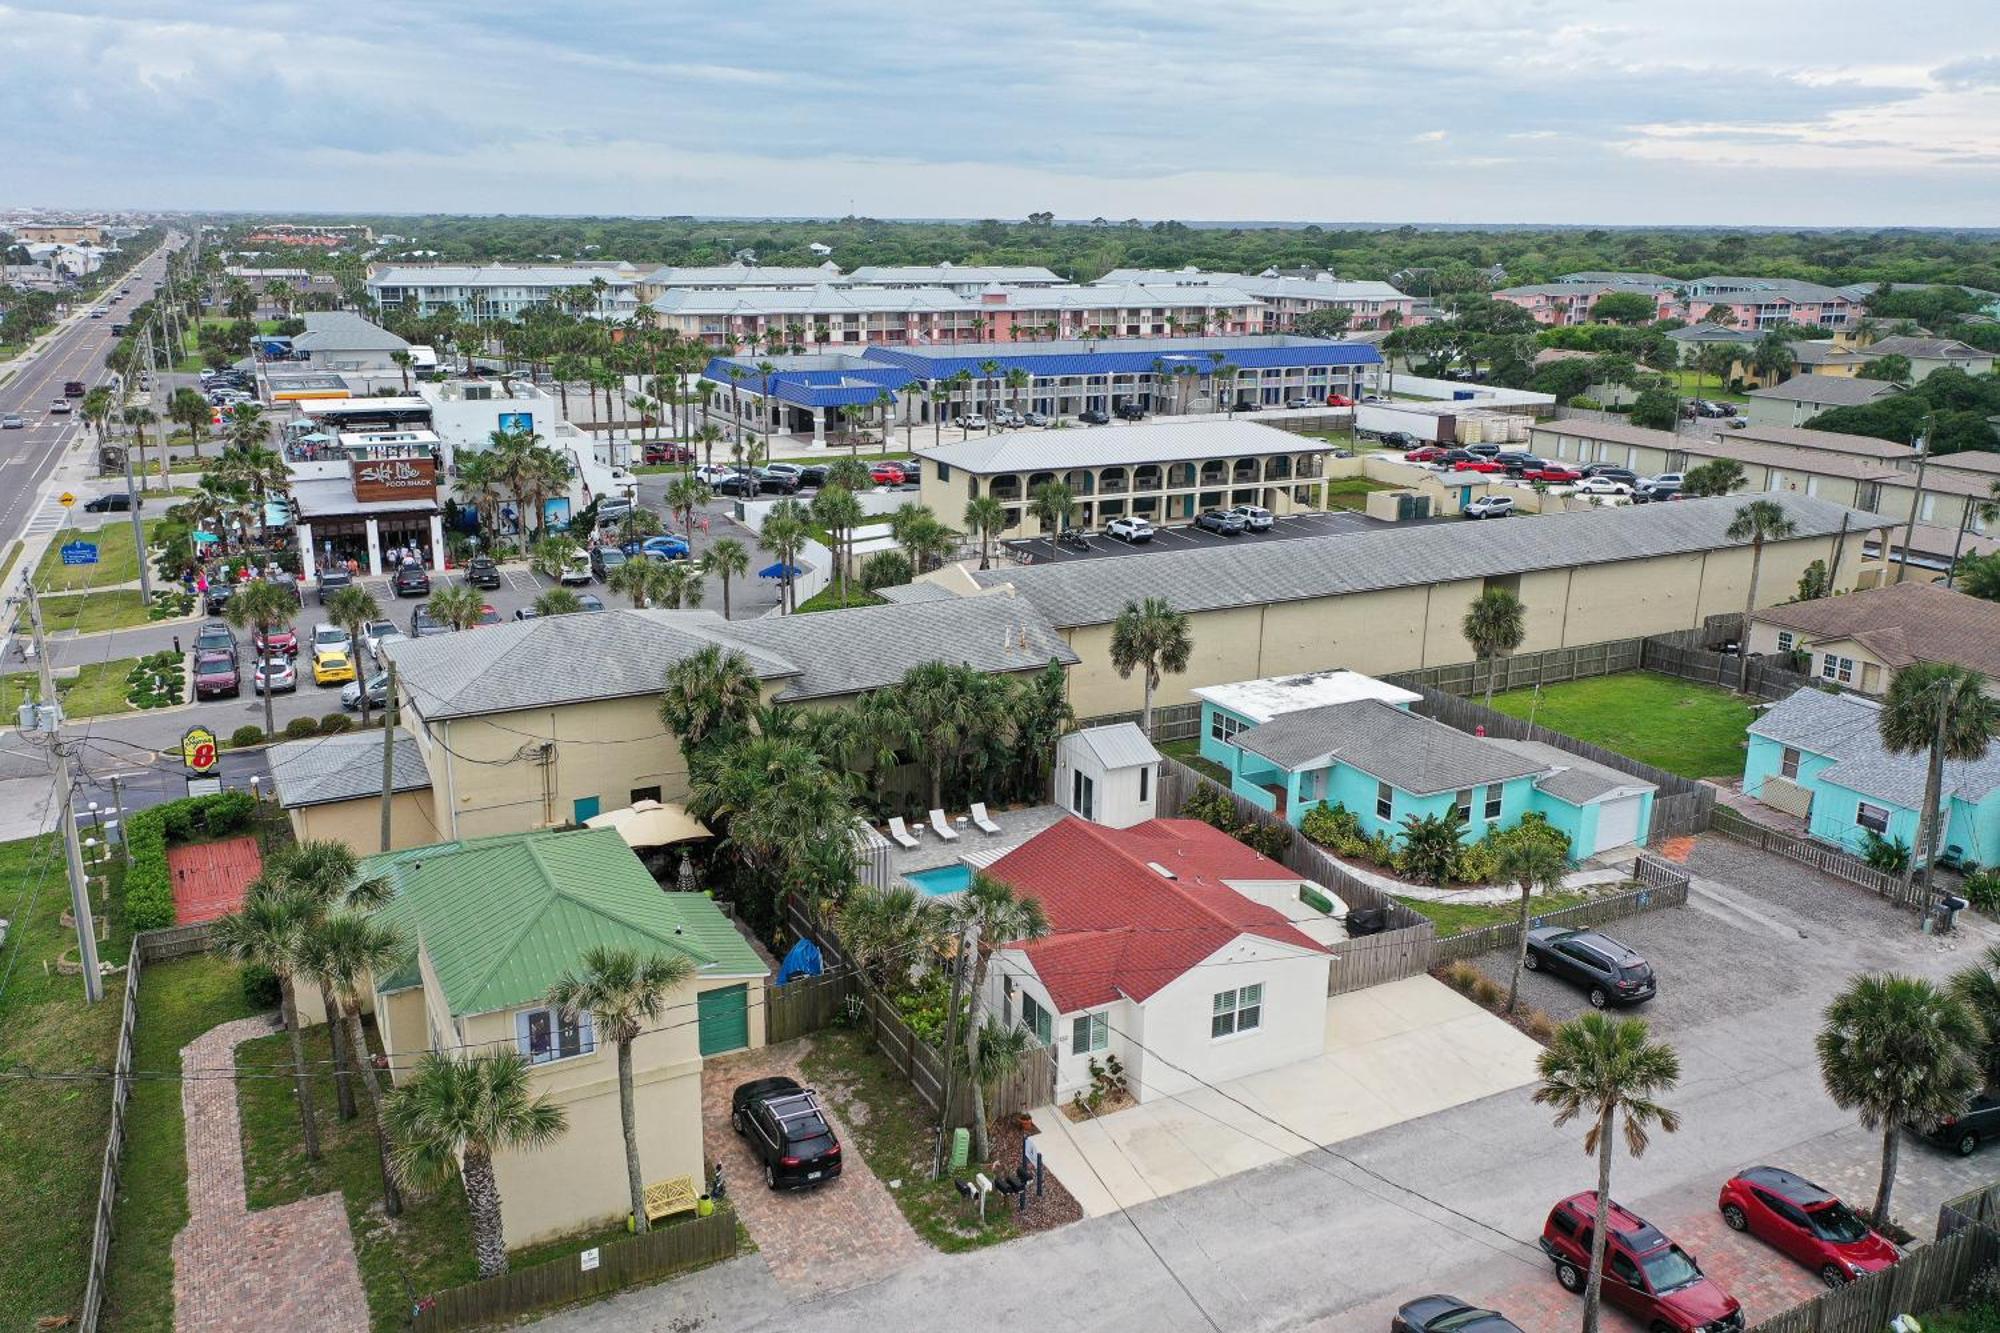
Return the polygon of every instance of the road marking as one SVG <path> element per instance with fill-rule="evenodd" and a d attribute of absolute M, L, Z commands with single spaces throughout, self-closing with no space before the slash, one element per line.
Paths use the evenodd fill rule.
<path fill-rule="evenodd" d="M 544 590 L 533 572 L 513 570 L 502 570 L 510 587 L 515 591 L 538 595 Z"/>

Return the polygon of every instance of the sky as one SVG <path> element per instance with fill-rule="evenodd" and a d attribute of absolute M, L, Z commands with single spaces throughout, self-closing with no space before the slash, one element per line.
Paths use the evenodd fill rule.
<path fill-rule="evenodd" d="M 726 4 L 426 0 L 418 5 L 0 0 L 0 206 L 288 211 L 1017 218 L 1046 209 L 1063 218 L 1778 225 L 2000 226 L 2000 0 L 1429 0 L 1417 5 L 1348 0 L 1007 0 L 1003 3 L 749 0 Z"/>

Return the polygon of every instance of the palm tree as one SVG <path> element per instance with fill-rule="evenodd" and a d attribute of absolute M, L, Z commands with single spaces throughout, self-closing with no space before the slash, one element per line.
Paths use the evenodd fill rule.
<path fill-rule="evenodd" d="M 980 542 L 981 551 L 980 570 L 990 569 L 992 539 L 1007 528 L 1008 514 L 1004 505 L 989 493 L 975 496 L 968 501 L 962 519 L 967 531 L 976 535 Z"/>
<path fill-rule="evenodd" d="M 774 555 L 781 567 L 780 578 L 781 607 L 796 612 L 795 589 L 793 570 L 811 531 L 804 506 L 793 500 L 780 500 L 771 507 L 759 536 L 759 547 Z"/>
<path fill-rule="evenodd" d="M 659 585 L 655 591 L 655 600 L 664 607 L 677 610 L 699 608 L 704 595 L 703 577 L 705 570 L 701 562 L 685 559 L 668 562 L 647 562 L 658 564 L 660 571 Z"/>
<path fill-rule="evenodd" d="M 212 417 L 212 407 L 199 391 L 189 388 L 177 388 L 169 399 L 167 413 L 170 420 L 188 430 L 191 449 L 196 460 L 200 459 L 200 445 L 203 435 L 208 431 Z M 163 485 L 171 485 L 169 478 L 170 450 L 162 449 L 161 474 Z"/>
<path fill-rule="evenodd" d="M 1752 551 L 1751 570 L 1743 620 L 1743 637 L 1746 643 L 1750 620 L 1754 613 L 1764 545 L 1767 540 L 1786 540 L 1795 534 L 1796 526 L 1778 502 L 1764 499 L 1750 501 L 1738 509 L 1725 533 L 1726 539 L 1732 542 L 1750 541 Z M 1745 651 L 1739 653 L 1739 691 L 1746 690 L 1750 655 Z"/>
<path fill-rule="evenodd" d="M 1719 390 L 1726 387 L 1730 370 L 1737 361 L 1737 350 L 1733 344 L 1709 344 L 1702 347 L 1695 357 L 1699 388 L 1699 375 L 1710 374 L 1716 378 Z"/>
<path fill-rule="evenodd" d="M 848 549 L 852 534 L 864 517 L 860 502 L 845 486 L 829 481 L 816 494 L 810 506 L 810 515 L 829 535 L 835 567 L 839 580 L 839 598 L 842 604 L 846 603 L 848 571 L 852 556 Z"/>
<path fill-rule="evenodd" d="M 1143 602 L 1129 599 L 1114 622 L 1111 649 L 1111 661 L 1121 678 L 1129 678 L 1135 669 L 1143 669 L 1143 690 L 1141 730 L 1150 738 L 1155 693 L 1164 675 L 1186 671 L 1193 646 L 1189 618 L 1160 597 L 1147 597 Z"/>
<path fill-rule="evenodd" d="M 1485 707 L 1491 708 L 1496 676 L 1495 665 L 1497 658 L 1517 650 L 1525 638 L 1525 609 L 1517 594 L 1504 587 L 1487 587 L 1472 603 L 1462 622 L 1462 632 L 1478 659 L 1487 665 Z"/>
<path fill-rule="evenodd" d="M 668 511 L 681 519 L 685 532 L 692 538 L 696 515 L 713 496 L 711 488 L 690 473 L 684 473 L 668 485 L 665 495 L 665 504 Z"/>
<path fill-rule="evenodd" d="M 1029 514 L 1041 522 L 1045 531 L 1051 531 L 1051 560 L 1058 559 L 1061 533 L 1067 528 L 1070 512 L 1075 502 L 1071 489 L 1063 482 L 1051 481 L 1039 484 L 1032 492 L 1027 509 Z"/>
<path fill-rule="evenodd" d="M 1857 1112 L 1864 1127 L 1882 1132 L 1881 1174 L 1872 1217 L 1878 1227 L 1889 1221 L 1900 1138 L 1905 1124 L 1923 1131 L 1962 1111 L 1984 1084 L 1986 1034 L 1973 1008 L 1924 979 L 1888 974 L 1855 977 L 1828 1007 L 1816 1043 L 1823 1083 L 1837 1105 Z"/>
<path fill-rule="evenodd" d="M 704 568 L 720 580 L 725 621 L 730 617 L 730 595 L 731 579 L 747 574 L 749 563 L 748 551 L 740 541 L 734 538 L 721 538 L 714 542 L 702 558 Z"/>
<path fill-rule="evenodd" d="M 382 617 L 381 609 L 376 599 L 361 584 L 355 583 L 339 589 L 328 599 L 326 607 L 328 618 L 334 623 L 341 625 L 347 632 L 350 643 L 357 651 L 362 641 L 362 630 L 365 625 Z M 369 691 L 363 687 L 360 691 L 361 723 L 365 728 L 369 718 Z"/>
<path fill-rule="evenodd" d="M 1797 367 L 1797 358 L 1782 330 L 1771 330 L 1763 335 L 1751 349 L 1748 366 L 1752 373 L 1760 377 L 1770 375 L 1775 383 L 1790 375 Z"/>
<path fill-rule="evenodd" d="M 762 687 L 746 656 L 712 644 L 674 663 L 666 670 L 660 712 L 661 719 L 679 739 L 684 753 L 700 747 L 712 734 L 742 730 L 762 697 Z"/>
<path fill-rule="evenodd" d="M 1598 1175 L 1588 1275 L 1584 1296 L 1583 1333 L 1597 1333 L 1614 1140 L 1622 1112 L 1624 1137 L 1630 1155 L 1640 1158 L 1649 1144 L 1649 1127 L 1655 1124 L 1669 1134 L 1679 1129 L 1679 1114 L 1653 1100 L 1658 1094 L 1672 1090 L 1680 1075 L 1678 1056 L 1666 1043 L 1652 1041 L 1644 1020 L 1613 1018 L 1590 1012 L 1561 1025 L 1537 1062 L 1541 1083 L 1532 1100 L 1556 1109 L 1554 1126 L 1559 1129 L 1585 1115 L 1591 1119 L 1583 1141 L 1584 1152 L 1598 1155 Z M 1564 1266 L 1557 1273 L 1564 1286 L 1574 1291 L 1575 1269 Z"/>
<path fill-rule="evenodd" d="M 584 609 L 579 595 L 567 587 L 555 586 L 544 590 L 536 599 L 532 605 L 537 616 L 548 617 L 579 613 Z"/>
<path fill-rule="evenodd" d="M 950 925 L 940 900 L 899 881 L 886 890 L 863 886 L 850 894 L 839 910 L 839 934 L 857 968 L 878 987 L 889 985 L 895 963 L 908 970 L 928 951 L 933 953 Z"/>
<path fill-rule="evenodd" d="M 1567 858 L 1561 848 L 1549 840 L 1537 837 L 1516 837 L 1502 843 L 1496 862 L 1496 879 L 1516 883 L 1520 890 L 1519 938 L 1508 994 L 1506 1013 L 1515 1012 L 1521 975 L 1527 959 L 1527 943 L 1530 929 L 1532 893 L 1538 888 L 1547 893 L 1559 888 L 1567 868 Z"/>
<path fill-rule="evenodd" d="M 571 353 L 565 353 L 554 358 L 549 371 L 557 383 L 564 416 L 568 415 L 567 389 L 570 383 L 583 381 L 589 376 L 589 367 L 581 356 Z M 594 413 L 594 391 L 593 387 L 593 417 Z"/>
<path fill-rule="evenodd" d="M 235 626 L 252 628 L 261 658 L 272 629 L 289 622 L 299 605 L 296 593 L 269 580 L 254 579 L 236 589 L 224 605 L 224 616 Z M 263 694 L 265 732 L 267 736 L 276 734 L 272 695 L 267 689 Z"/>
<path fill-rule="evenodd" d="M 593 946 L 583 954 L 581 972 L 565 970 L 549 988 L 546 1000 L 570 1019 L 589 1013 L 599 1040 L 608 1040 L 616 1045 L 621 1116 L 633 1225 L 640 1234 L 650 1231 L 637 1137 L 631 1044 L 646 1026 L 658 1022 L 667 1009 L 667 996 L 693 980 L 697 970 L 686 954 L 641 956 L 632 949 Z"/>
<path fill-rule="evenodd" d="M 1989 945 L 1977 961 L 1954 972 L 1948 983 L 1951 995 L 1968 1006 L 1979 1020 L 1985 1036 L 1984 1057 L 1989 1086 L 2000 1081 L 2000 945 Z"/>
<path fill-rule="evenodd" d="M 1893 675 L 1879 717 L 1878 728 L 1883 747 L 1894 755 L 1927 753 L 1925 792 L 1914 847 L 1901 876 L 1906 902 L 1920 861 L 1924 865 L 1927 886 L 1944 822 L 1938 818 L 1945 760 L 1971 762 L 1984 758 L 2000 726 L 2000 706 L 1985 694 L 1986 678 L 1980 673 L 1950 663 L 1916 663 L 1904 668 Z"/>
<path fill-rule="evenodd" d="M 267 875 L 250 884 L 243 908 L 216 921 L 210 941 L 216 952 L 241 964 L 265 967 L 279 982 L 283 1019 L 289 1036 L 306 1159 L 316 1162 L 322 1154 L 296 1002 L 295 976 L 306 930 L 317 914 L 307 899 Z"/>
<path fill-rule="evenodd" d="M 566 1113 L 543 1095 L 531 1095 L 530 1065 L 519 1053 L 504 1051 L 467 1058 L 425 1051 L 408 1081 L 387 1098 L 386 1120 L 395 1142 L 391 1163 L 397 1178 L 416 1194 L 433 1192 L 458 1174 L 467 1199 L 479 1276 L 483 1279 L 508 1271 L 499 1187 L 492 1160 L 496 1150 L 534 1150 L 550 1144 L 567 1130 Z"/>
<path fill-rule="evenodd" d="M 301 970 L 332 989 L 337 1013 L 329 1012 L 329 1021 L 343 1023 L 359 1081 L 367 1094 L 372 1109 L 382 1177 L 385 1212 L 393 1218 L 401 1213 L 401 1200 L 391 1168 L 382 1089 L 375 1074 L 361 1020 L 359 996 L 375 977 L 385 975 L 402 960 L 403 946 L 398 931 L 357 912 L 342 912 L 324 918 L 310 929 L 301 952 Z"/>
<path fill-rule="evenodd" d="M 405 349 L 399 349 L 391 352 L 391 360 L 398 368 L 401 374 L 403 392 L 407 395 L 410 390 L 409 368 L 412 362 L 411 353 Z"/>
<path fill-rule="evenodd" d="M 608 589 L 629 596 L 634 609 L 644 609 L 661 600 L 668 593 L 665 563 L 649 555 L 639 554 L 630 558 L 609 573 L 605 581 Z"/>
<path fill-rule="evenodd" d="M 134 436 L 134 448 L 138 455 L 137 472 L 143 487 L 145 475 L 146 428 L 156 423 L 159 418 L 153 409 L 143 404 L 136 404 L 123 409 L 121 416 L 123 424 L 132 428 Z"/>
<path fill-rule="evenodd" d="M 961 938 L 970 935 L 972 967 L 969 995 L 982 995 L 988 964 L 994 949 L 1012 941 L 1038 939 L 1049 931 L 1048 919 L 1038 899 L 1017 896 L 1010 886 L 976 871 L 971 881 L 951 910 Z M 974 1106 L 973 1132 L 975 1161 L 986 1162 L 990 1149 L 983 1084 L 976 1077 L 971 1082 Z M 979 1029 L 969 1023 L 964 1037 L 966 1064 L 974 1070 L 980 1069 Z"/>
<path fill-rule="evenodd" d="M 444 587 L 433 591 L 425 605 L 432 617 L 454 630 L 469 630 L 479 624 L 484 608 L 483 597 L 479 589 L 461 584 Z"/>
<path fill-rule="evenodd" d="M 1033 374 L 1025 368 L 1017 365 L 1008 369 L 1005 375 L 1005 382 L 1010 392 L 1010 405 L 1018 414 L 1021 394 L 1032 386 Z"/>

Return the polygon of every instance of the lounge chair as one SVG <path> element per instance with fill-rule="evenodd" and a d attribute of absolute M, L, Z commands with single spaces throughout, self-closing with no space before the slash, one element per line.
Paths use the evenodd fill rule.
<path fill-rule="evenodd" d="M 973 803 L 970 808 L 971 819 L 974 826 L 984 833 L 990 835 L 1000 834 L 1001 829 L 990 817 L 983 803 Z"/>
<path fill-rule="evenodd" d="M 947 842 L 956 841 L 959 837 L 957 830 L 953 828 L 942 809 L 932 809 L 929 813 L 930 826 L 940 839 Z"/>
<path fill-rule="evenodd" d="M 900 846 L 906 849 L 914 849 L 920 845 L 916 837 L 912 836 L 901 817 L 891 817 L 888 822 L 890 835 Z"/>

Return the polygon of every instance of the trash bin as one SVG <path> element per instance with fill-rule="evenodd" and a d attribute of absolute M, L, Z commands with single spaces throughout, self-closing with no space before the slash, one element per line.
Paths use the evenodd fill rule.
<path fill-rule="evenodd" d="M 1967 899 L 1948 893 L 1939 893 L 1933 909 L 1937 919 L 1937 928 L 1940 933 L 1951 933 L 1955 928 L 1955 916 L 1969 904 Z"/>

